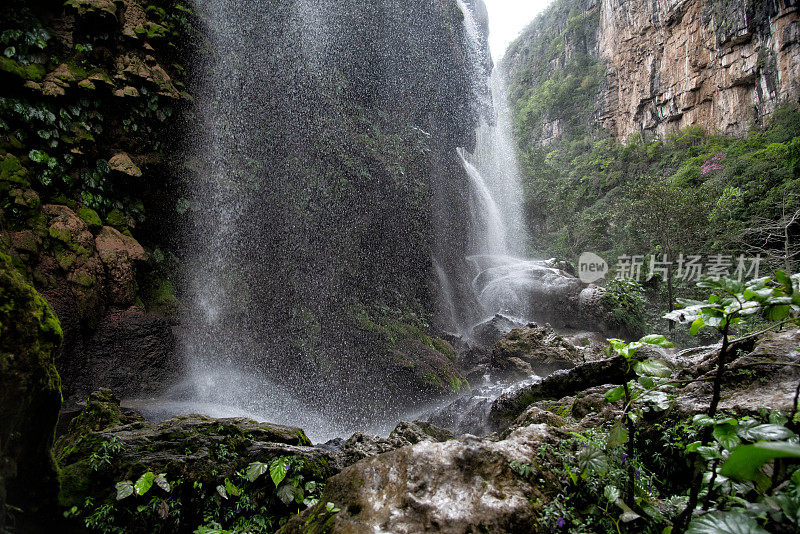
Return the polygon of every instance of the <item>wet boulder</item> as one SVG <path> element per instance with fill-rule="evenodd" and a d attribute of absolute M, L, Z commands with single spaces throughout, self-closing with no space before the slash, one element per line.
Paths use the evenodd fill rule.
<path fill-rule="evenodd" d="M 581 350 L 549 328 L 529 324 L 529 327 L 513 329 L 504 337 L 494 344 L 491 361 L 492 371 L 503 378 L 523 379 L 532 375 L 545 376 L 557 370 L 571 368 L 583 361 L 583 354 Z"/>
<path fill-rule="evenodd" d="M 548 469 L 543 468 L 533 460 L 545 444 L 555 445 L 566 435 L 541 423 L 520 429 L 502 441 L 467 436 L 441 443 L 423 442 L 363 460 L 349 467 L 330 479 L 320 503 L 290 521 L 280 532 L 284 534 L 304 532 L 346 533 L 389 532 L 398 534 L 434 531 L 448 533 L 487 532 L 536 532 L 540 530 L 536 520 L 534 503 L 548 502 L 559 487 L 557 477 Z M 520 477 L 512 468 L 512 462 L 531 463 L 531 477 Z"/>

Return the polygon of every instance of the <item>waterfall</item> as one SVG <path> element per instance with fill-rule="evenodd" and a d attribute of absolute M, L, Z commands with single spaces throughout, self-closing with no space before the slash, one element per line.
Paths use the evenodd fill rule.
<path fill-rule="evenodd" d="M 481 34 L 474 7 L 458 0 L 464 15 L 465 31 L 471 42 L 469 51 L 474 79 L 473 99 L 479 108 L 488 106 L 491 112 L 480 114 L 482 119 L 476 131 L 476 141 L 473 149 L 457 148 L 457 154 L 468 177 L 468 244 L 465 257 L 448 273 L 437 264 L 437 276 L 441 297 L 447 299 L 451 327 L 462 336 L 469 337 L 473 327 L 500 312 L 522 323 L 549 318 L 553 314 L 547 295 L 564 283 L 560 273 L 545 262 L 526 258 L 527 232 L 524 222 L 521 177 L 513 142 L 511 116 L 503 78 L 496 69 L 490 73 L 488 94 L 480 89 L 485 86 L 485 56 L 481 52 Z M 471 280 L 467 286 L 458 282 L 464 279 Z"/>

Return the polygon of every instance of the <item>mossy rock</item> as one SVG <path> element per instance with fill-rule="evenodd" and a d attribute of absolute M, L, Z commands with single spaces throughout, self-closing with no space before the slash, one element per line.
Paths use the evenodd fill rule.
<path fill-rule="evenodd" d="M 10 256 L 0 251 L 0 457 L 0 485 L 0 496 L 7 495 L 8 503 L 28 513 L 52 511 L 58 491 L 58 477 L 52 451 L 55 428 L 62 399 L 59 376 L 55 366 L 55 356 L 62 340 L 62 332 L 59 322 L 47 303 L 14 267 Z M 0 509 L 0 524 L 5 519 L 5 509 Z M 0 508 L 4 508 L 6 503 L 0 501 Z"/>
<path fill-rule="evenodd" d="M 106 224 L 119 230 L 123 232 L 128 229 L 128 220 L 126 215 L 120 209 L 114 208 L 106 217 Z"/>
<path fill-rule="evenodd" d="M 105 16 L 110 16 L 116 18 L 117 8 L 113 0 L 67 0 L 64 5 L 73 8 L 80 16 L 84 16 L 88 14 L 95 14 Z"/>
<path fill-rule="evenodd" d="M 81 208 L 77 211 L 78 218 L 79 217 L 89 226 L 90 230 L 94 232 L 103 227 L 102 220 L 95 210 L 85 207 Z"/>
<path fill-rule="evenodd" d="M 0 56 L 0 70 L 11 74 L 17 76 L 23 80 L 37 82 L 41 81 L 45 77 L 46 71 L 45 66 L 37 64 L 24 65 L 12 59 Z"/>
<path fill-rule="evenodd" d="M 0 191 L 3 191 L 3 183 L 16 184 L 16 186 L 27 188 L 31 185 L 27 177 L 27 173 L 16 157 L 10 154 L 6 154 L 0 157 L 0 184 Z M 10 188 L 10 186 L 5 187 Z"/>

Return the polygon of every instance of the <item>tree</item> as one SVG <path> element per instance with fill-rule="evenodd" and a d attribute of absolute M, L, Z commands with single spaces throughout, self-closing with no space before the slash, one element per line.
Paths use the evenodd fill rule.
<path fill-rule="evenodd" d="M 752 219 L 751 226 L 742 230 L 739 243 L 754 253 L 783 267 L 784 271 L 788 274 L 794 273 L 793 264 L 800 255 L 800 249 L 794 239 L 794 233 L 800 226 L 800 208 L 796 202 L 797 195 L 789 194 L 784 194 L 781 204 L 781 215 L 777 220 L 759 216 Z"/>
<path fill-rule="evenodd" d="M 711 197 L 705 189 L 680 187 L 665 181 L 652 178 L 648 181 L 637 184 L 630 188 L 625 196 L 631 200 L 628 205 L 626 216 L 627 221 L 626 232 L 631 245 L 643 254 L 649 252 L 655 255 L 655 261 L 661 261 L 665 255 L 667 260 L 663 266 L 668 293 L 668 308 L 671 313 L 674 309 L 674 269 L 673 264 L 676 256 L 682 252 L 690 252 L 704 243 L 708 233 L 708 220 L 703 214 L 708 213 L 711 203 Z M 673 330 L 673 322 L 669 321 L 669 329 Z M 656 267 L 651 264 L 651 271 Z"/>

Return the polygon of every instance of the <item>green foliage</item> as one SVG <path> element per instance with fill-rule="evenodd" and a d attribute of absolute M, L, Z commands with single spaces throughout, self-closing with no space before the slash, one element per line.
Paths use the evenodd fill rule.
<path fill-rule="evenodd" d="M 605 286 L 606 291 L 601 295 L 601 303 L 604 309 L 610 314 L 611 324 L 617 328 L 624 329 L 636 336 L 644 331 L 645 325 L 643 319 L 646 302 L 642 286 L 634 280 L 627 278 L 621 279 L 610 279 Z"/>
<path fill-rule="evenodd" d="M 122 449 L 122 445 L 117 437 L 115 436 L 108 440 L 102 442 L 98 450 L 94 451 L 89 457 L 89 465 L 93 471 L 97 471 L 104 467 L 112 465 L 112 461 Z"/>
<path fill-rule="evenodd" d="M 134 532 L 184 532 L 192 529 L 196 532 L 274 532 L 292 515 L 300 510 L 316 505 L 325 486 L 322 480 L 317 479 L 318 467 L 314 462 L 297 456 L 282 456 L 266 462 L 252 462 L 244 469 L 232 473 L 208 487 L 199 480 L 189 483 L 179 479 L 169 480 L 166 473 L 144 472 L 135 481 L 129 480 L 118 482 L 114 487 L 113 498 L 97 503 L 94 498 L 87 498 L 82 508 L 77 506 L 65 512 L 65 517 L 82 519 L 87 529 L 93 532 L 113 533 Z M 331 502 L 326 507 L 329 513 L 339 512 Z"/>

